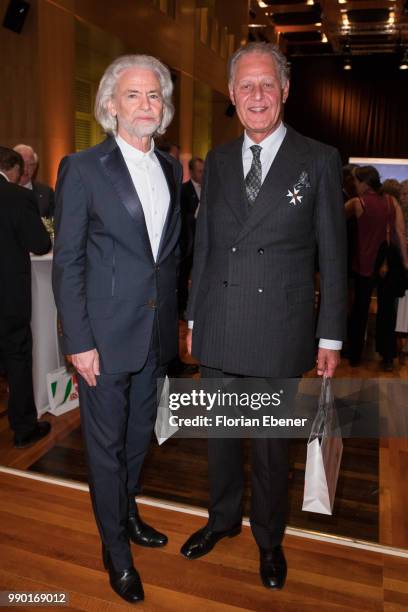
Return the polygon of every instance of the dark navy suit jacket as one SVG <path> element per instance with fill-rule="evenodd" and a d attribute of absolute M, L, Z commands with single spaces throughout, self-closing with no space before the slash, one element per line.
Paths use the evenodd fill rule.
<path fill-rule="evenodd" d="M 101 144 L 63 159 L 60 166 L 56 192 L 56 237 L 54 251 L 53 286 L 56 303 L 61 321 L 63 350 L 68 355 L 96 348 L 100 355 L 102 371 L 107 373 L 132 372 L 142 368 L 147 358 L 155 315 L 157 313 L 160 343 L 160 363 L 166 363 L 176 355 L 178 347 L 177 287 L 178 244 L 180 228 L 180 209 L 179 202 L 182 174 L 182 169 L 179 163 L 167 154 L 155 150 L 168 184 L 171 199 L 156 263 L 153 257 L 141 203 L 120 150 L 114 138 L 109 138 Z"/>

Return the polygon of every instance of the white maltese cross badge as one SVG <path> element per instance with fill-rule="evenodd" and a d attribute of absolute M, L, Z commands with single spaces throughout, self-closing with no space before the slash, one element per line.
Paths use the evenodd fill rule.
<path fill-rule="evenodd" d="M 309 188 L 310 186 L 309 178 L 307 172 L 303 171 L 302 172 L 292 189 L 288 189 L 288 193 L 286 195 L 289 199 L 290 204 L 296 205 L 300 203 L 304 196 L 299 194 L 302 188 Z"/>
<path fill-rule="evenodd" d="M 292 192 L 290 189 L 286 195 L 290 198 L 290 203 L 296 205 L 301 202 L 301 201 L 303 197 L 302 195 L 299 195 L 299 189 L 296 189 L 296 187 L 294 187 Z"/>

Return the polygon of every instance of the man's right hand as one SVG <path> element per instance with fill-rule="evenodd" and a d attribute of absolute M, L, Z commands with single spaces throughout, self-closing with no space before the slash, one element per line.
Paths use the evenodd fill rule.
<path fill-rule="evenodd" d="M 78 372 L 85 380 L 89 386 L 96 386 L 96 378 L 100 373 L 99 359 L 99 355 L 96 349 L 92 349 L 81 353 L 71 355 L 72 363 Z"/>
<path fill-rule="evenodd" d="M 191 355 L 192 347 L 192 329 L 188 329 L 187 331 L 186 340 L 187 350 L 189 355 Z"/>

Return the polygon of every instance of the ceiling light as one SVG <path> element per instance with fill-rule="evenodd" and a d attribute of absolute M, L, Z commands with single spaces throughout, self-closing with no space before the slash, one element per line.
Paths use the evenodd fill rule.
<path fill-rule="evenodd" d="M 258 0 L 258 6 L 261 8 L 268 8 L 269 5 L 262 0 Z"/>
<path fill-rule="evenodd" d="M 346 70 L 351 70 L 352 68 L 351 60 L 349 59 L 345 59 L 344 62 L 343 69 Z"/>
<path fill-rule="evenodd" d="M 266 24 L 262 24 L 250 23 L 252 24 L 248 24 L 248 28 L 254 29 L 261 28 L 265 28 L 267 27 Z"/>
<path fill-rule="evenodd" d="M 402 70 L 408 70 L 408 48 L 407 48 L 404 53 L 404 55 L 399 66 L 399 69 Z"/>
<path fill-rule="evenodd" d="M 343 26 L 349 27 L 350 25 L 349 19 L 347 14 L 342 14 L 342 22 Z"/>
<path fill-rule="evenodd" d="M 328 39 L 325 33 L 323 33 L 321 38 L 321 42 L 323 43 L 327 43 L 328 41 Z"/>
<path fill-rule="evenodd" d="M 307 0 L 306 3 L 308 5 L 314 5 L 314 0 Z"/>
<path fill-rule="evenodd" d="M 394 24 L 395 20 L 395 13 L 393 10 L 389 12 L 388 24 Z"/>
<path fill-rule="evenodd" d="M 341 4 L 345 4 L 347 0 L 338 0 L 338 3 Z"/>
<path fill-rule="evenodd" d="M 318 27 L 322 26 L 322 23 L 320 22 L 316 22 L 314 25 Z"/>

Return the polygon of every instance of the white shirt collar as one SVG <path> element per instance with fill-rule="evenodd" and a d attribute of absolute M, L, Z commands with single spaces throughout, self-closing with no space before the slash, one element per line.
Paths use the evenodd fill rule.
<path fill-rule="evenodd" d="M 6 182 L 10 182 L 9 178 L 8 177 L 4 172 L 0 171 L 0 175 L 1 175 L 8 181 Z"/>
<path fill-rule="evenodd" d="M 201 185 L 192 179 L 191 180 L 191 181 L 196 191 L 200 192 L 201 190 Z"/>
<path fill-rule="evenodd" d="M 158 163 L 156 157 L 154 153 L 154 141 L 152 137 L 150 149 L 146 152 L 143 152 L 136 148 L 131 145 L 120 136 L 118 134 L 115 138 L 118 145 L 124 157 L 129 160 L 139 163 L 147 159 L 148 159 L 154 163 Z"/>
<path fill-rule="evenodd" d="M 23 187 L 28 189 L 33 190 L 33 184 L 31 180 L 30 180 L 24 185 L 23 186 Z"/>
<path fill-rule="evenodd" d="M 253 144 L 259 144 L 262 148 L 266 152 L 272 151 L 275 147 L 280 145 L 284 138 L 287 130 L 285 125 L 281 122 L 277 129 L 259 143 L 254 143 L 247 133 L 246 131 L 244 135 L 243 150 L 244 155 Z"/>

